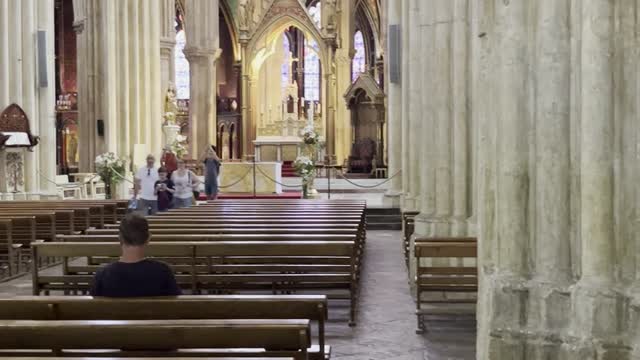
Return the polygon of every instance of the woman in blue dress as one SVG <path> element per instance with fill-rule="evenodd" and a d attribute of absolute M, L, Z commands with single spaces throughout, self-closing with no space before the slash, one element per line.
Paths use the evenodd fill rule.
<path fill-rule="evenodd" d="M 202 157 L 205 182 L 204 180 L 205 188 L 205 193 L 207 197 L 207 200 L 214 200 L 217 198 L 219 189 L 218 188 L 218 179 L 221 161 L 217 154 L 215 146 L 211 145 L 206 147 L 207 148 Z"/>

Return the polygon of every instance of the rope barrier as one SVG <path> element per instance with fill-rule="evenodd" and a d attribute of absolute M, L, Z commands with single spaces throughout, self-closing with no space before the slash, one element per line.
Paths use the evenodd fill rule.
<path fill-rule="evenodd" d="M 135 185 L 135 183 L 129 180 L 124 176 L 111 167 L 109 165 L 109 169 L 112 171 L 119 177 L 123 180 L 130 183 L 131 184 Z"/>
<path fill-rule="evenodd" d="M 218 188 L 229 188 L 237 184 L 241 181 L 243 180 L 251 173 L 252 169 L 250 168 L 245 174 L 236 181 L 228 185 L 218 185 Z"/>
<path fill-rule="evenodd" d="M 401 170 L 397 171 L 394 175 L 383 181 L 377 184 L 373 185 L 361 185 L 354 182 L 345 177 L 342 173 L 341 175 L 342 170 L 339 170 L 339 173 L 336 174 L 349 183 L 353 185 L 361 188 L 370 189 L 378 187 L 390 181 L 394 178 L 401 173 Z"/>
<path fill-rule="evenodd" d="M 256 165 L 256 170 L 257 168 L 259 172 L 268 179 L 273 182 L 284 187 L 293 188 L 302 188 L 302 184 L 298 185 L 291 185 L 285 184 L 276 180 L 272 178 L 261 169 L 257 166 Z"/>

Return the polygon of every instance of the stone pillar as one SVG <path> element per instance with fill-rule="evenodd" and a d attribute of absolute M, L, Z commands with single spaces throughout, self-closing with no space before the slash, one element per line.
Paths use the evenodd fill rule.
<path fill-rule="evenodd" d="M 402 142 L 402 169 L 403 169 L 401 202 L 403 212 L 412 210 L 413 204 L 409 204 L 409 183 L 411 171 L 415 171 L 410 163 L 409 154 L 411 149 L 410 138 L 409 103 L 409 81 L 410 77 L 409 58 L 410 51 L 409 44 L 409 36 L 412 29 L 409 20 L 409 12 L 410 10 L 409 1 L 401 1 L 402 8 L 401 25 L 402 42 L 401 47 L 402 54 L 401 59 L 402 63 L 401 68 L 401 85 L 402 93 L 401 104 Z"/>
<path fill-rule="evenodd" d="M 159 17 L 161 31 L 160 35 L 161 77 L 161 87 L 163 94 L 167 91 L 169 82 L 175 83 L 175 56 L 176 32 L 174 27 L 175 11 L 175 0 L 161 0 L 160 19 Z"/>
<path fill-rule="evenodd" d="M 387 132 L 388 172 L 388 176 L 392 176 L 402 170 L 402 111 L 401 107 L 402 101 L 402 87 L 401 83 L 393 83 L 389 80 L 389 76 L 386 76 L 387 84 L 387 118 L 386 122 Z M 400 173 L 391 180 L 387 191 L 384 196 L 385 202 L 393 207 L 399 207 L 400 203 L 400 196 L 402 192 L 402 174 Z M 387 20 L 389 25 L 398 25 L 402 28 L 401 9 L 401 2 L 397 1 L 387 1 Z M 390 40 L 387 40 L 387 48 L 388 50 Z M 388 69 L 388 60 L 386 64 Z M 401 72 L 405 72 L 403 68 Z"/>
<path fill-rule="evenodd" d="M 532 248 L 535 271 L 529 292 L 529 315 L 528 327 L 530 331 L 551 334 L 556 337 L 565 336 L 570 315 L 571 301 L 568 287 L 572 279 L 570 249 L 570 203 L 571 191 L 570 166 L 570 95 L 571 65 L 570 0 L 543 0 L 537 2 L 537 15 L 535 46 L 535 90 L 536 94 L 534 126 L 535 172 L 532 177 L 534 190 L 532 202 L 534 226 L 531 230 L 535 244 Z M 535 354 L 535 360 L 551 353 L 559 354 L 559 344 L 532 337 L 526 340 L 528 348 Z"/>
<path fill-rule="evenodd" d="M 39 0 L 26 9 L 34 11 L 34 4 L 37 12 L 37 22 L 33 31 L 41 30 L 46 31 L 47 75 L 48 86 L 44 88 L 34 89 L 33 85 L 25 87 L 26 93 L 37 97 L 33 99 L 38 105 L 39 129 L 37 134 L 40 136 L 38 170 L 45 178 L 54 179 L 57 172 L 56 163 L 56 130 L 55 107 L 55 44 L 54 39 L 55 35 L 54 22 L 54 0 Z M 51 197 L 56 197 L 56 187 L 52 182 L 39 179 L 40 196 Z M 23 65 L 28 67 L 36 61 L 35 51 L 30 56 L 32 60 L 27 62 Z M 34 72 L 35 67 L 31 67 L 27 74 Z M 24 15 L 28 18 L 32 15 L 27 11 Z M 33 3 L 33 0 L 29 0 L 22 3 Z"/>
<path fill-rule="evenodd" d="M 480 162 L 480 209 L 479 270 L 481 278 L 478 309 L 478 326 L 477 359 L 525 359 L 521 330 L 526 312 L 526 291 L 524 284 L 529 267 L 526 254 L 530 234 L 529 219 L 529 132 L 527 75 L 529 71 L 527 50 L 529 4 L 523 1 L 503 2 L 484 1 L 482 10 L 483 22 L 483 57 L 480 71 L 482 83 L 493 84 L 494 88 L 486 90 L 482 105 L 482 133 L 481 147 L 486 147 L 488 151 L 482 150 Z"/>
<path fill-rule="evenodd" d="M 407 50 L 408 63 L 405 69 L 407 73 L 406 83 L 408 87 L 407 89 L 406 104 L 402 107 L 407 112 L 405 117 L 404 113 L 402 118 L 407 120 L 408 144 L 407 142 L 408 164 L 403 169 L 411 168 L 410 173 L 404 176 L 408 176 L 407 191 L 404 203 L 405 210 L 414 210 L 419 209 L 420 177 L 420 168 L 421 158 L 419 155 L 419 148 L 421 134 L 418 129 L 422 120 L 422 114 L 419 113 L 421 101 L 420 94 L 420 83 L 414 76 L 420 62 L 419 55 L 419 48 L 420 44 L 419 39 L 419 1 L 415 0 L 409 0 L 406 11 L 407 26 L 406 30 L 408 39 Z"/>
<path fill-rule="evenodd" d="M 191 153 L 195 159 L 200 155 L 207 145 L 216 143 L 217 104 L 216 99 L 217 92 L 216 71 L 216 61 L 220 54 L 219 43 L 219 0 L 205 1 L 187 0 L 185 5 L 187 10 L 186 29 L 186 35 L 187 43 L 184 50 L 186 57 L 190 64 L 190 107 L 189 112 Z"/>
<path fill-rule="evenodd" d="M 452 149 L 451 181 L 452 185 L 452 207 L 451 232 L 453 236 L 463 236 L 467 235 L 468 204 L 469 162 L 468 149 L 470 130 L 469 93 L 471 81 L 469 74 L 470 73 L 471 53 L 469 47 L 469 0 L 457 0 L 452 2 L 451 49 L 451 72 L 452 76 L 451 83 L 451 106 L 452 110 L 451 131 L 453 140 Z"/>
<path fill-rule="evenodd" d="M 341 163 L 351 155 L 352 141 L 353 137 L 352 132 L 351 110 L 349 109 L 343 96 L 352 83 L 351 71 L 352 59 L 354 54 L 353 43 L 353 36 L 355 29 L 355 7 L 351 5 L 349 1 L 341 1 L 338 12 L 333 16 L 338 19 L 337 25 L 340 36 L 340 47 L 335 50 L 333 58 L 329 59 L 329 63 L 334 62 L 335 66 L 334 75 L 337 88 L 335 111 L 335 150 L 331 155 L 335 155 L 338 163 Z M 328 20 L 328 14 L 323 13 L 323 24 Z M 332 39 L 329 43 L 331 48 L 333 40 Z M 336 33 L 334 29 L 330 34 Z M 329 11 L 337 10 L 334 8 Z"/>
<path fill-rule="evenodd" d="M 616 139 L 614 131 L 614 112 L 613 49 L 614 21 L 614 5 L 611 1 L 593 0 L 582 1 L 581 78 L 581 155 L 580 159 L 581 229 L 581 277 L 573 292 L 574 300 L 572 318 L 572 334 L 581 337 L 602 339 L 617 335 L 622 328 L 621 319 L 610 311 L 623 304 L 618 293 L 613 290 L 615 254 L 614 241 L 615 237 L 614 220 L 614 143 Z M 598 317 L 608 311 L 612 316 Z"/>

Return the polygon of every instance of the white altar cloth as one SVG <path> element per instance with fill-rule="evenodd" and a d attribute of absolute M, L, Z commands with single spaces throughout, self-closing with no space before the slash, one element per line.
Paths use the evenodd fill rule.
<path fill-rule="evenodd" d="M 220 170 L 219 183 L 219 191 L 223 193 L 253 193 L 253 163 L 247 162 L 223 162 Z M 255 171 L 256 185 L 256 193 L 265 194 L 282 194 L 282 186 L 278 183 L 282 183 L 281 171 L 282 163 L 274 162 L 257 162 Z M 234 183 L 234 186 L 225 187 Z M 272 179 L 278 182 L 276 184 Z"/>
<path fill-rule="evenodd" d="M 31 144 L 27 133 L 23 132 L 2 132 L 3 135 L 6 135 L 11 136 L 7 140 L 5 144 L 7 146 L 30 146 Z"/>

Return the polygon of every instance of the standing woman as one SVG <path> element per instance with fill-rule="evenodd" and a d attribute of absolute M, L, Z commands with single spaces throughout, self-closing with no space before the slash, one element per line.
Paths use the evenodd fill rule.
<path fill-rule="evenodd" d="M 191 171 L 187 169 L 184 160 L 180 159 L 177 162 L 177 170 L 172 173 L 171 178 L 175 185 L 174 202 L 174 208 L 186 208 L 191 206 L 193 202 L 193 193 L 200 181 L 196 175 Z"/>
<path fill-rule="evenodd" d="M 217 154 L 215 146 L 211 145 L 207 146 L 206 150 L 203 155 L 202 159 L 204 166 L 205 188 L 205 192 L 208 200 L 215 200 L 218 195 L 218 181 L 219 171 L 221 163 L 220 159 Z"/>

